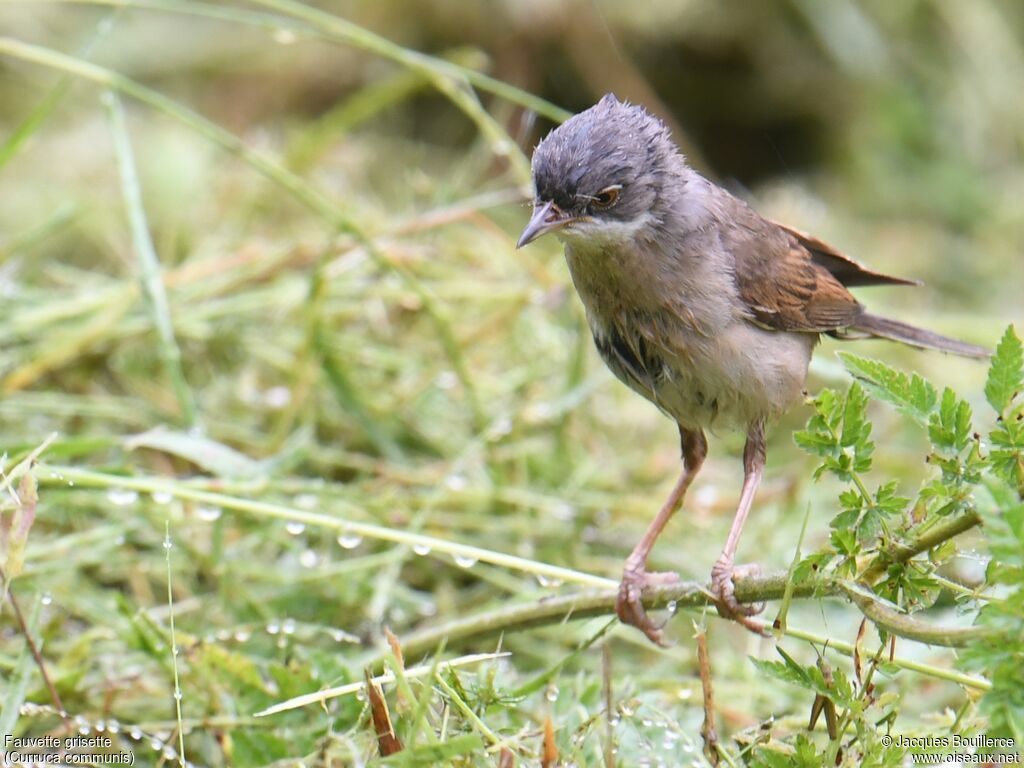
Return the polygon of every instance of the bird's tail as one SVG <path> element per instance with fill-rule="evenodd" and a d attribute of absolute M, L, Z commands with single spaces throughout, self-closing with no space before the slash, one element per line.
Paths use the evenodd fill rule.
<path fill-rule="evenodd" d="M 864 312 L 857 320 L 853 328 L 858 331 L 864 332 L 873 336 L 899 342 L 916 347 L 946 352 L 969 358 L 984 359 L 991 356 L 991 351 L 982 347 L 947 337 L 894 320 Z"/>

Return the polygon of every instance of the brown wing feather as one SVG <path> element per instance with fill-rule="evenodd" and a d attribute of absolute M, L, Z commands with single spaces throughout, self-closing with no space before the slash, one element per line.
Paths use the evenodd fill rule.
<path fill-rule="evenodd" d="M 787 225 L 769 220 L 770 223 L 776 225 L 790 234 L 805 248 L 809 251 L 814 262 L 825 268 L 844 285 L 849 287 L 877 285 L 921 285 L 920 281 L 901 278 L 888 275 L 870 269 L 840 252 L 832 246 L 813 236 Z"/>
<path fill-rule="evenodd" d="M 813 332 L 827 332 L 853 325 L 863 312 L 863 308 L 836 277 L 825 267 L 814 260 L 810 251 L 791 232 L 764 219 L 746 206 L 734 222 L 735 226 L 723 230 L 723 243 L 736 260 L 735 275 L 740 296 L 749 307 L 753 321 L 764 327 L 775 330 Z"/>

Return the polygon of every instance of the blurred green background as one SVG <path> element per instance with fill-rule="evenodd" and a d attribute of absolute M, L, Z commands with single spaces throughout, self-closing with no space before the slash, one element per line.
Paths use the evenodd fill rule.
<path fill-rule="evenodd" d="M 556 242 L 515 252 L 513 242 L 528 215 L 528 153 L 560 113 L 536 114 L 527 99 L 469 85 L 437 61 L 488 74 L 572 113 L 612 91 L 663 116 L 694 165 L 771 217 L 822 237 L 875 269 L 925 281 L 926 287 L 867 289 L 857 295 L 874 310 L 992 347 L 1007 323 L 1024 321 L 1024 5 L 996 0 L 581 2 L 322 2 L 323 17 L 283 1 L 206 5 L 178 0 L 148 0 L 115 8 L 89 3 L 1 2 L 0 9 L 0 447 L 13 463 L 56 431 L 44 459 L 118 475 L 168 476 L 178 483 L 491 549 L 612 579 L 674 479 L 678 448 L 673 425 L 615 381 L 596 357 Z M 252 712 L 328 683 L 359 679 L 387 624 L 399 635 L 511 601 L 535 601 L 561 588 L 549 578 L 324 528 L 134 492 L 103 480 L 93 488 L 46 482 L 16 593 L 36 616 L 51 674 L 65 706 L 87 729 L 112 718 L 158 742 L 153 759 L 178 746 L 167 631 L 165 521 L 169 520 L 186 748 L 195 764 L 259 765 L 305 756 L 308 764 L 354 764 L 375 753 L 356 698 L 295 714 L 253 721 Z M 540 750 L 539 723 L 551 711 L 564 761 L 599 762 L 600 653 L 566 656 L 607 622 L 594 620 L 506 636 L 497 687 L 508 692 L 563 659 L 563 672 L 518 702 L 478 702 L 482 719 L 526 754 Z M 700 699 L 689 613 L 669 625 L 677 647 L 657 652 L 632 631 L 612 631 L 619 753 L 666 766 L 699 743 Z M 836 485 L 809 482 L 811 460 L 793 448 L 790 434 L 809 414 L 799 407 L 770 435 L 768 476 L 738 556 L 773 568 L 788 565 L 805 510 L 811 509 L 805 551 L 826 543 Z M 713 436 L 710 463 L 654 554 L 654 566 L 704 580 L 726 534 L 740 484 L 739 435 Z M 808 702 L 759 680 L 744 656 L 772 651 L 737 627 L 710 620 L 724 732 L 737 732 L 783 711 L 805 721 Z M 19 732 L 49 733 L 60 721 L 20 705 L 50 701 L 39 677 L 21 673 L 25 644 L 7 609 L 0 616 L 0 671 Z M 875 408 L 878 471 L 913 491 L 925 476 L 924 439 L 889 409 Z M 985 366 L 867 341 L 854 349 L 921 373 L 980 402 Z M 959 687 L 904 675 L 890 682 L 911 718 L 961 702 Z M 851 640 L 860 614 L 829 601 L 795 606 L 792 622 Z M 166 283 L 167 307 L 152 304 L 143 286 L 147 247 L 147 231 Z M 846 381 L 827 340 L 813 365 L 810 389 Z M 943 666 L 951 655 L 907 643 L 900 653 Z M 238 137 L 218 147 L 194 113 Z M 965 578 L 978 571 L 980 556 L 959 560 Z M 459 650 L 493 650 L 490 639 Z M 463 763 L 493 766 L 492 755 Z"/>

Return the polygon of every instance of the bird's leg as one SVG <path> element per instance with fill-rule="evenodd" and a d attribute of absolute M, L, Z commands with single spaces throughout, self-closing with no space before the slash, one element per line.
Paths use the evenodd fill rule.
<path fill-rule="evenodd" d="M 763 419 L 759 419 L 750 425 L 744 450 L 744 481 L 740 499 L 723 552 L 713 567 L 711 576 L 712 590 L 718 598 L 717 609 L 721 616 L 734 619 L 756 633 L 763 634 L 762 627 L 748 618 L 763 610 L 764 606 L 742 606 L 735 599 L 733 577 L 737 572 L 756 570 L 756 566 L 746 566 L 741 569 L 735 566 L 735 557 L 740 537 L 763 473 L 766 455 Z"/>
<path fill-rule="evenodd" d="M 648 556 L 658 536 L 681 504 L 688 488 L 702 465 L 707 452 L 707 441 L 701 430 L 688 430 L 680 427 L 683 464 L 683 470 L 670 495 L 626 561 L 617 599 L 616 612 L 622 622 L 637 627 L 653 642 L 663 646 L 667 645 L 662 636 L 661 628 L 654 623 L 646 613 L 642 604 L 642 594 L 645 587 L 671 583 L 679 580 L 676 573 L 652 573 L 645 570 Z"/>

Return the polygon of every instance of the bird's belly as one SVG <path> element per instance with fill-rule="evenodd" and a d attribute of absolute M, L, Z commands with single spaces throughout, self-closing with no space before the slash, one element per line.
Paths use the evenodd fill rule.
<path fill-rule="evenodd" d="M 681 328 L 656 347 L 649 340 L 633 341 L 632 348 L 641 350 L 640 359 L 627 360 L 610 345 L 608 328 L 592 327 L 599 351 L 616 376 L 651 401 L 681 425 L 688 428 L 744 428 L 756 419 L 773 419 L 801 397 L 807 369 L 817 335 L 766 331 L 741 320 L 707 336 Z M 637 376 L 635 370 L 639 361 L 645 375 Z"/>

